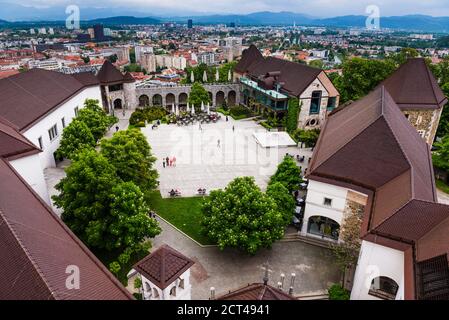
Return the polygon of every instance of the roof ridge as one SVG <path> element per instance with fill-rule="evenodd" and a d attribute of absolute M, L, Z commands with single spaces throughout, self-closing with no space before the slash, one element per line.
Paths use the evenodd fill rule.
<path fill-rule="evenodd" d="M 436 94 L 434 85 L 434 81 L 436 81 L 436 80 L 433 74 L 430 69 L 425 62 L 425 61 L 422 57 L 422 60 L 420 59 L 424 64 L 426 71 L 426 72 L 432 92 L 434 96 L 435 100 L 438 104 L 442 102 L 440 100 L 439 102 Z M 438 81 L 437 84 L 438 86 Z M 433 81 L 432 79 L 433 77 Z M 444 102 L 444 99 L 443 100 Z"/>

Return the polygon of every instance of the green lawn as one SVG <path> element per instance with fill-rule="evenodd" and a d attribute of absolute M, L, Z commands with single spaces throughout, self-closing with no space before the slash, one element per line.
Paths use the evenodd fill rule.
<path fill-rule="evenodd" d="M 159 191 L 154 191 L 148 193 L 146 197 L 149 205 L 160 216 L 203 245 L 210 245 L 215 243 L 201 233 L 200 221 L 201 217 L 201 206 L 203 199 L 202 197 L 171 198 L 163 199 Z"/>
<path fill-rule="evenodd" d="M 449 186 L 444 182 L 440 180 L 436 180 L 436 185 L 438 189 L 447 194 L 449 194 Z"/>

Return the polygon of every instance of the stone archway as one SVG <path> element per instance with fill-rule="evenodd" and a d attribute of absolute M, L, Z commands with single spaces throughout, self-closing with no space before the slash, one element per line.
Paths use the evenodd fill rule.
<path fill-rule="evenodd" d="M 148 96 L 144 94 L 139 97 L 139 107 L 148 107 L 150 105 L 150 101 Z"/>
<path fill-rule="evenodd" d="M 216 94 L 216 106 L 218 107 L 222 106 L 225 100 L 225 93 L 222 91 L 218 91 Z"/>
<path fill-rule="evenodd" d="M 155 106 L 160 106 L 158 107 L 162 106 L 163 102 L 162 96 L 159 94 L 155 94 L 152 98 L 152 105 Z"/>
<path fill-rule="evenodd" d="M 114 109 L 122 109 L 123 107 L 122 100 L 120 99 L 116 99 L 115 101 L 114 99 L 113 106 L 114 104 Z"/>
<path fill-rule="evenodd" d="M 172 93 L 168 93 L 166 96 L 166 105 L 167 107 L 171 107 L 172 105 L 176 103 L 176 98 L 174 94 Z"/>
<path fill-rule="evenodd" d="M 321 236 L 322 238 L 326 238 L 336 240 L 340 239 L 339 238 L 340 225 L 332 219 L 324 216 L 313 216 L 308 219 L 307 232 L 312 235 Z"/>
<path fill-rule="evenodd" d="M 178 99 L 179 97 L 179 106 L 181 107 L 185 107 L 187 106 L 188 98 L 188 94 L 186 93 L 180 93 Z"/>
<path fill-rule="evenodd" d="M 228 106 L 230 107 L 235 106 L 236 102 L 236 91 L 232 90 L 230 92 L 229 90 L 228 96 L 227 103 L 228 101 Z"/>

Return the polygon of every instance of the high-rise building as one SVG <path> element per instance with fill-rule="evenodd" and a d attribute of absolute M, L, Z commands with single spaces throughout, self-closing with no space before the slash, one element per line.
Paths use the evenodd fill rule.
<path fill-rule="evenodd" d="M 156 61 L 156 57 L 153 53 L 147 52 L 143 52 L 140 57 L 139 64 L 149 73 L 156 72 L 156 66 L 157 68 Z"/>
<path fill-rule="evenodd" d="M 192 29 L 193 27 L 193 20 L 191 19 L 189 19 L 187 25 L 188 25 L 188 29 Z"/>
<path fill-rule="evenodd" d="M 149 46 L 148 46 L 138 45 L 140 46 L 135 46 L 135 55 L 136 63 L 141 63 L 142 58 L 143 54 L 148 53 L 153 53 L 153 47 Z"/>
<path fill-rule="evenodd" d="M 92 28 L 88 28 L 87 31 L 90 36 L 91 39 L 94 39 L 95 37 L 94 29 Z"/>
<path fill-rule="evenodd" d="M 99 24 L 93 26 L 94 32 L 94 36 L 95 40 L 100 41 L 105 39 L 104 33 L 104 29 L 103 25 Z"/>

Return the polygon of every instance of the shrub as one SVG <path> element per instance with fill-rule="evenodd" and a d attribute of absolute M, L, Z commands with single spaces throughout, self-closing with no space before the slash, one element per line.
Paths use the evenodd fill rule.
<path fill-rule="evenodd" d="M 328 289 L 329 299 L 330 300 L 348 300 L 350 299 L 350 295 L 349 291 L 345 289 L 339 284 L 334 284 Z"/>
<path fill-rule="evenodd" d="M 163 119 L 166 115 L 167 113 L 165 109 L 161 107 L 149 107 L 151 108 L 139 109 L 138 109 L 132 113 L 132 114 L 129 121 L 131 126 L 132 125 L 136 125 L 140 122 L 146 122 L 144 121 L 150 122 Z"/>
<path fill-rule="evenodd" d="M 145 122 L 143 121 L 139 121 L 141 122 L 136 123 L 134 126 L 138 128 L 146 127 L 145 126 Z"/>
<path fill-rule="evenodd" d="M 269 130 L 271 130 L 273 128 L 270 124 L 269 125 L 267 121 L 264 121 L 260 123 L 263 127 Z"/>
<path fill-rule="evenodd" d="M 243 116 L 246 117 L 250 116 L 251 114 L 250 108 L 249 110 L 248 108 L 238 105 L 240 106 L 234 106 L 230 108 L 230 113 L 234 118 L 239 117 L 239 118 Z"/>

